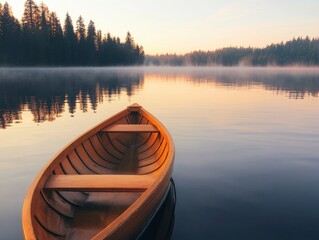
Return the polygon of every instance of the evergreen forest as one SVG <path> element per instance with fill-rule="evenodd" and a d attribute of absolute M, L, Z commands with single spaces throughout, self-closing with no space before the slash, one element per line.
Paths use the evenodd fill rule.
<path fill-rule="evenodd" d="M 317 38 L 310 39 L 309 37 L 304 38 L 298 37 L 284 43 L 282 42 L 278 44 L 272 44 L 264 48 L 252 48 L 234 47 L 224 48 L 213 51 L 196 51 L 183 55 L 171 54 L 167 54 L 152 56 L 147 56 L 145 60 L 145 65 L 160 65 L 183 66 L 187 65 L 198 66 L 278 66 L 290 66 L 297 65 L 312 66 L 319 65 L 319 39 Z"/>
<path fill-rule="evenodd" d="M 113 36 L 109 33 L 103 34 L 101 30 L 97 30 L 92 20 L 86 25 L 84 19 L 80 15 L 74 24 L 68 12 L 62 24 L 54 11 L 50 11 L 44 3 L 38 5 L 32 0 L 26 0 L 24 6 L 24 12 L 20 21 L 14 16 L 8 3 L 0 4 L 0 66 L 109 66 L 146 65 L 195 66 L 284 66 L 296 65 L 313 66 L 319 65 L 319 38 L 298 37 L 284 43 L 272 44 L 264 48 L 242 47 L 230 47 L 209 51 L 194 51 L 183 55 L 171 54 L 154 55 L 145 57 L 143 47 L 136 43 L 129 31 L 123 41 L 118 37 Z"/>
<path fill-rule="evenodd" d="M 24 7 L 24 12 L 21 21 L 14 17 L 11 8 L 8 3 L 0 4 L 0 66 L 97 66 L 140 65 L 144 63 L 144 54 L 143 47 L 135 43 L 131 33 L 127 32 L 126 38 L 123 43 L 119 37 L 115 37 L 108 33 L 103 35 L 101 31 L 96 29 L 94 22 L 91 20 L 86 27 L 83 17 L 80 16 L 74 24 L 69 14 L 67 12 L 63 25 L 55 12 L 49 11 L 48 7 L 42 2 L 39 6 L 32 0 L 26 0 Z"/>

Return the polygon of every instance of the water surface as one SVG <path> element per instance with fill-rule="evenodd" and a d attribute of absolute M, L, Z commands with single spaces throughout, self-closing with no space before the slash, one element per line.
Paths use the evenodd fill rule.
<path fill-rule="evenodd" d="M 176 215 L 173 239 L 304 239 L 319 239 L 319 135 L 319 70 L 315 68 L 179 68 L 58 68 L 44 69 L 2 68 L 0 72 L 0 183 L 1 190 L 0 211 L 0 230 L 4 239 L 22 239 L 21 224 L 21 208 L 26 191 L 38 172 L 56 152 L 82 132 L 131 104 L 137 101 L 164 123 L 172 134 L 176 147 L 176 154 L 173 177 L 176 183 L 177 196 Z"/>

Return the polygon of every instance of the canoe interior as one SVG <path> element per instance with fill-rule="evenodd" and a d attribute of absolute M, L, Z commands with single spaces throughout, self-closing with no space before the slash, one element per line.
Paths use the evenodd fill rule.
<path fill-rule="evenodd" d="M 107 131 L 107 128 L 95 132 L 80 142 L 78 142 L 64 154 L 60 154 L 54 161 L 54 166 L 48 175 L 123 175 L 141 175 L 154 174 L 162 165 L 166 160 L 169 152 L 168 139 L 159 131 L 152 131 L 151 127 L 147 128 L 144 133 L 141 126 L 141 131 L 133 132 Z M 40 188 L 34 192 L 31 208 L 34 233 L 38 239 L 89 239 L 93 237 L 119 216 L 140 197 L 143 192 L 135 191 L 88 192 L 76 191 L 62 191 Z M 123 116 L 111 123 L 108 127 L 123 124 L 153 125 L 148 119 L 138 112 L 132 111 L 128 111 Z"/>

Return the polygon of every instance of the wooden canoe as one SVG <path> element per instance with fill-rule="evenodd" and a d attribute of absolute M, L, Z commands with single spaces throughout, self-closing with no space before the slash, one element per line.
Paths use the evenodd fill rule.
<path fill-rule="evenodd" d="M 174 143 L 167 129 L 153 116 L 136 103 L 126 109 L 89 130 L 68 145 L 57 154 L 53 158 L 42 170 L 35 179 L 27 193 L 22 210 L 22 225 L 25 239 L 134 239 L 143 228 L 163 197 L 169 184 L 173 167 L 174 155 Z"/>

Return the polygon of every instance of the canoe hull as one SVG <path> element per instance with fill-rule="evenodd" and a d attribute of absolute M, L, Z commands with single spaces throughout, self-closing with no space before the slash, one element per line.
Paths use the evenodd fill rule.
<path fill-rule="evenodd" d="M 22 215 L 23 230 L 25 239 L 81 239 L 79 237 L 95 239 L 134 239 L 143 228 L 149 219 L 157 205 L 162 199 L 169 184 L 173 168 L 174 152 L 174 143 L 166 128 L 152 115 L 138 105 L 134 104 L 86 132 L 69 144 L 52 158 L 38 175 L 31 186 L 25 198 Z M 116 202 L 116 197 L 112 200 L 112 204 L 103 208 L 103 212 L 110 209 L 110 214 L 115 216 L 104 219 L 98 215 L 81 215 L 77 209 L 89 205 L 95 195 L 87 192 L 76 192 L 74 187 L 67 186 L 63 191 L 59 190 L 52 179 L 61 178 L 66 175 L 70 174 L 76 178 L 81 175 L 88 179 L 94 178 L 94 176 L 89 178 L 84 176 L 101 175 L 108 177 L 113 175 L 122 176 L 142 175 L 154 179 L 146 190 L 140 193 L 133 193 L 130 183 L 125 189 L 132 193 L 127 195 L 132 197 L 127 205 L 120 212 L 118 206 L 113 207 Z M 82 222 L 83 218 L 91 218 L 93 222 L 100 218 L 98 230 L 88 231 Z M 122 125 L 123 123 L 129 125 L 125 132 L 133 130 L 139 133 L 119 133 L 107 130 L 115 129 L 118 124 Z M 83 189 L 80 181 L 79 189 Z M 118 190 L 114 190 L 114 197 Z M 126 159 L 130 159 L 131 163 Z"/>
<path fill-rule="evenodd" d="M 147 240 L 151 239 L 158 240 L 170 240 L 173 232 L 175 220 L 176 193 L 175 183 L 171 177 L 171 180 L 169 186 L 162 201 L 157 207 L 154 214 L 151 219 L 140 233 L 136 240 Z"/>

